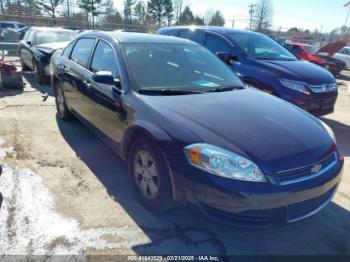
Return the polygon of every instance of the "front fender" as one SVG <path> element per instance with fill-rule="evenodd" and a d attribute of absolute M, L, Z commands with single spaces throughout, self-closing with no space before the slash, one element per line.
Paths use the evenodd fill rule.
<path fill-rule="evenodd" d="M 162 150 L 163 151 L 164 142 L 165 143 L 171 142 L 172 140 L 171 136 L 163 129 L 156 125 L 152 123 L 147 121 L 143 120 L 139 121 L 133 126 L 125 130 L 122 141 L 123 141 L 122 146 L 122 152 L 123 158 L 127 158 L 128 151 L 132 143 L 137 137 L 142 136 L 142 135 L 147 137 L 157 144 Z"/>

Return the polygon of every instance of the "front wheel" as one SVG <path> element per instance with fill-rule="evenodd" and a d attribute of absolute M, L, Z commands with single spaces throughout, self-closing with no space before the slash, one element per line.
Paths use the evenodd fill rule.
<path fill-rule="evenodd" d="M 22 72 L 25 71 L 29 70 L 29 67 L 25 65 L 25 64 L 22 57 L 21 56 L 20 54 L 20 63 L 22 70 Z"/>
<path fill-rule="evenodd" d="M 139 201 L 147 208 L 153 211 L 159 212 L 168 209 L 172 204 L 172 199 L 171 195 L 172 191 L 170 176 L 169 171 L 162 153 L 158 147 L 148 139 L 145 138 L 141 138 L 132 145 L 128 159 L 129 172 Z"/>
<path fill-rule="evenodd" d="M 45 75 L 44 74 L 40 69 L 36 61 L 33 61 L 33 65 L 35 77 L 35 79 L 38 84 L 42 84 L 45 83 L 46 79 Z"/>
<path fill-rule="evenodd" d="M 67 121 L 72 119 L 73 117 L 72 113 L 68 109 L 62 88 L 60 86 L 56 86 L 55 98 L 56 102 L 57 113 L 61 119 Z"/>

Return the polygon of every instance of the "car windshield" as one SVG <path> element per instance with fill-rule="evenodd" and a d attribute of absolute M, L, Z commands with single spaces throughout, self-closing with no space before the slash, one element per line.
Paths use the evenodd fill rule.
<path fill-rule="evenodd" d="M 161 90 L 205 92 L 218 90 L 218 88 L 244 88 L 242 83 L 226 65 L 204 47 L 198 45 L 178 44 L 136 43 L 123 43 L 122 47 L 126 61 L 130 74 L 136 85 L 136 90 Z"/>
<path fill-rule="evenodd" d="M 41 31 L 41 30 L 36 32 L 33 38 L 33 44 L 36 45 L 44 44 L 48 43 L 59 42 L 71 41 L 77 34 L 77 32 L 68 30 L 49 30 Z"/>
<path fill-rule="evenodd" d="M 256 59 L 263 60 L 272 60 L 289 61 L 293 61 L 297 60 L 295 56 L 282 46 L 270 38 L 259 34 L 235 33 L 230 35 L 234 42 L 245 52 L 251 57 Z"/>
<path fill-rule="evenodd" d="M 318 49 L 314 46 L 309 45 L 305 45 L 304 47 L 309 54 L 312 54 L 316 52 L 317 50 Z"/>

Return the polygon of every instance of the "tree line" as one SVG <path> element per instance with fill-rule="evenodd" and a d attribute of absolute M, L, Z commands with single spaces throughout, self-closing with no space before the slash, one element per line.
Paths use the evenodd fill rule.
<path fill-rule="evenodd" d="M 123 10 L 117 10 L 114 5 L 113 0 L 0 0 L 0 10 L 2 14 L 25 16 L 46 16 L 54 19 L 58 18 L 67 17 L 72 20 L 84 21 L 90 24 L 101 23 L 132 25 L 155 25 L 159 26 L 166 25 L 188 25 L 193 24 L 198 25 L 202 25 L 206 24 L 216 26 L 223 26 L 225 23 L 225 19 L 219 10 L 213 13 L 211 17 L 207 18 L 195 15 L 189 6 L 185 6 L 184 0 L 124 0 L 123 5 Z"/>

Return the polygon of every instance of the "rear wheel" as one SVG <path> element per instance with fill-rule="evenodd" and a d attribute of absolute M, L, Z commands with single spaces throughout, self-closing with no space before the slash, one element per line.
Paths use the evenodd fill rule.
<path fill-rule="evenodd" d="M 69 110 L 66 104 L 66 103 L 63 90 L 62 89 L 59 85 L 56 85 L 56 89 L 55 96 L 57 112 L 60 118 L 63 120 L 67 121 L 72 119 L 73 117 L 72 113 Z"/>
<path fill-rule="evenodd" d="M 153 211 L 159 212 L 168 209 L 172 204 L 172 199 L 171 195 L 172 191 L 170 176 L 169 171 L 164 158 L 162 157 L 162 153 L 158 147 L 148 139 L 144 138 L 140 138 L 132 145 L 128 159 L 129 172 L 139 201 L 147 208 Z"/>

